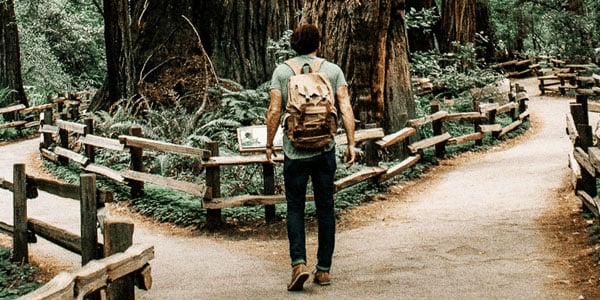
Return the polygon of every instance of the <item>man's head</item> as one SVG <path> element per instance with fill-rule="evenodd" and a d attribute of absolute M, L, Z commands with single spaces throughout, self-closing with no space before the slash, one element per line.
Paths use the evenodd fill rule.
<path fill-rule="evenodd" d="M 296 51 L 300 55 L 310 54 L 318 49 L 320 42 L 320 34 L 318 29 L 315 25 L 311 24 L 301 24 L 293 33 L 290 42 L 292 49 Z"/>

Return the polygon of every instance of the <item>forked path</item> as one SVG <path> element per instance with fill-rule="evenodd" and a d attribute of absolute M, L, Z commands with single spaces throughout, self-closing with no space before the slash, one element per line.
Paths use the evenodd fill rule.
<path fill-rule="evenodd" d="M 549 207 L 558 190 L 566 185 L 568 173 L 567 154 L 571 146 L 565 134 L 565 114 L 568 110 L 569 98 L 539 97 L 537 89 L 529 91 L 529 104 L 534 128 L 511 147 L 503 146 L 485 153 L 470 154 L 442 162 L 442 166 L 408 188 L 394 187 L 395 195 L 387 196 L 386 202 L 367 204 L 374 209 L 365 218 L 371 219 L 363 226 L 338 232 L 333 270 L 334 283 L 326 288 L 306 283 L 304 292 L 290 293 L 284 289 L 290 274 L 285 240 L 263 241 L 252 240 L 230 241 L 202 236 L 172 234 L 141 222 L 136 223 L 134 242 L 154 244 L 157 256 L 151 263 L 154 283 L 150 292 L 137 291 L 138 299 L 257 299 L 312 298 L 317 295 L 325 299 L 577 299 L 578 293 L 558 283 L 566 279 L 569 271 L 556 268 L 554 254 L 549 252 L 542 228 L 536 221 Z M 30 200 L 29 215 L 78 232 L 78 202 L 58 199 L 42 192 L 38 199 Z M 12 164 L 19 161 L 24 162 L 38 149 L 36 140 L 0 147 L 0 177 L 12 178 Z M 32 245 L 34 255 L 42 262 L 51 259 L 70 268 L 79 265 L 78 257 L 42 241 Z M 12 221 L 10 194 L 0 191 L 0 221 Z M 314 232 L 310 232 L 310 240 L 314 245 Z M 309 264 L 314 265 L 314 257 L 309 257 Z M 314 246 L 308 254 L 314 256 Z"/>

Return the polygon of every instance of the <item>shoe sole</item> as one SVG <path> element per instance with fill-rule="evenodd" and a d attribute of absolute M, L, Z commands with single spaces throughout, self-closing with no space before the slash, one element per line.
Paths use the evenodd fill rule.
<path fill-rule="evenodd" d="M 303 285 L 305 281 L 309 278 L 310 274 L 307 272 L 302 272 L 304 273 L 300 273 L 293 282 L 292 281 L 288 287 L 288 291 L 299 291 L 303 289 Z"/>
<path fill-rule="evenodd" d="M 331 283 L 330 281 L 322 282 L 315 281 L 315 283 L 320 285 L 321 286 L 327 286 L 331 284 Z"/>

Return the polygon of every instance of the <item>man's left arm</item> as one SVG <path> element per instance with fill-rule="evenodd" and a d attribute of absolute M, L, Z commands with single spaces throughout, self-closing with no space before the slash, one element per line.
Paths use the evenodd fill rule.
<path fill-rule="evenodd" d="M 347 168 L 351 167 L 356 159 L 355 144 L 355 120 L 352 108 L 348 91 L 348 88 L 345 84 L 344 86 L 338 87 L 336 91 L 336 98 L 342 119 L 343 125 L 346 133 L 347 139 L 347 147 L 346 151 L 344 155 L 344 162 Z"/>

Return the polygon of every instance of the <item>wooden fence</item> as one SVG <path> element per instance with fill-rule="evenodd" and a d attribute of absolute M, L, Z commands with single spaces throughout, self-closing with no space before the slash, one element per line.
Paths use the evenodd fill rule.
<path fill-rule="evenodd" d="M 72 273 L 63 273 L 41 288 L 23 297 L 23 299 L 81 299 L 85 296 L 104 288 L 109 295 L 120 296 L 112 299 L 131 299 L 134 292 L 134 278 L 139 276 L 138 286 L 142 288 L 150 288 L 151 279 L 149 262 L 153 257 L 153 247 L 141 245 L 132 246 L 133 223 L 111 219 L 103 208 L 105 202 L 112 199 L 112 193 L 96 188 L 96 174 L 81 174 L 80 185 L 72 185 L 26 175 L 25 164 L 15 164 L 13 172 L 13 182 L 0 178 L 0 188 L 7 189 L 13 193 L 13 226 L 0 221 L 0 232 L 13 236 L 13 261 L 27 263 L 29 259 L 28 242 L 36 242 L 36 235 L 81 256 L 83 268 Z M 81 221 L 81 229 L 80 236 L 42 221 L 28 217 L 27 200 L 38 196 L 38 189 L 62 197 L 80 201 Z M 98 243 L 98 223 L 104 233 L 104 244 Z"/>
<path fill-rule="evenodd" d="M 70 160 L 79 163 L 84 170 L 105 176 L 118 182 L 128 184 L 131 188 L 131 197 L 143 197 L 144 182 L 189 193 L 202 198 L 202 207 L 207 209 L 208 224 L 217 224 L 221 222 L 221 209 L 231 207 L 265 205 L 265 218 L 270 221 L 275 219 L 275 204 L 285 203 L 285 195 L 275 195 L 274 167 L 266 161 L 264 154 L 231 156 L 220 156 L 218 144 L 210 142 L 206 150 L 143 138 L 140 127 L 130 128 L 130 134 L 111 139 L 94 135 L 92 119 L 86 119 L 83 124 L 61 120 L 57 120 L 55 125 L 44 124 L 40 130 L 44 135 L 41 152 L 44 157 L 55 162 L 65 164 Z M 423 150 L 434 146 L 437 157 L 444 157 L 446 145 L 455 145 L 473 141 L 477 144 L 481 144 L 482 139 L 489 134 L 496 138 L 500 137 L 520 126 L 529 116 L 526 101 L 528 100 L 526 91 L 515 85 L 511 90 L 507 103 L 503 105 L 496 103 L 474 104 L 474 111 L 463 113 L 451 113 L 441 110 L 439 103 L 434 103 L 431 108 L 431 114 L 408 122 L 408 127 L 386 136 L 381 128 L 357 130 L 355 139 L 357 143 L 366 143 L 367 168 L 336 181 L 335 186 L 338 191 L 363 181 L 370 180 L 380 183 L 388 180 L 414 165 L 421 159 Z M 143 169 L 142 159 L 145 149 L 197 157 L 206 171 L 204 183 L 185 182 L 148 173 Z M 262 165 L 264 184 L 262 195 L 244 195 L 232 197 L 222 197 L 220 189 L 220 172 L 222 167 L 227 166 L 257 164 Z M 121 171 L 112 169 L 94 162 L 96 148 L 130 153 L 130 169 Z M 390 167 L 378 166 L 381 159 L 378 155 L 379 151 L 400 143 L 411 154 L 397 165 Z M 443 123 L 458 120 L 467 121 L 473 124 L 474 132 L 466 135 L 454 137 L 445 131 Z M 432 124 L 434 136 L 426 139 L 410 142 L 415 139 L 418 127 Z M 513 122 L 505 127 L 496 122 L 496 117 L 507 113 Z M 84 151 L 74 151 L 69 149 L 70 141 L 76 138 L 84 147 Z M 336 137 L 337 145 L 343 145 L 346 141 L 346 137 L 341 135 Z M 49 148 L 57 136 L 59 141 L 52 152 Z M 280 163 L 283 159 L 283 155 L 279 155 L 274 159 Z M 312 201 L 312 196 L 308 195 L 308 201 Z"/>
<path fill-rule="evenodd" d="M 596 181 L 600 173 L 600 144 L 594 145 L 594 139 L 598 140 L 600 136 L 599 132 L 594 133 L 591 124 L 590 126 L 588 112 L 600 112 L 600 106 L 596 104 L 588 103 L 588 95 L 577 94 L 576 101 L 570 104 L 570 112 L 566 117 L 566 131 L 573 145 L 573 149 L 569 154 L 569 166 L 571 170 L 572 183 L 576 194 L 584 204 L 596 217 L 600 217 L 600 201 L 597 190 Z"/>

